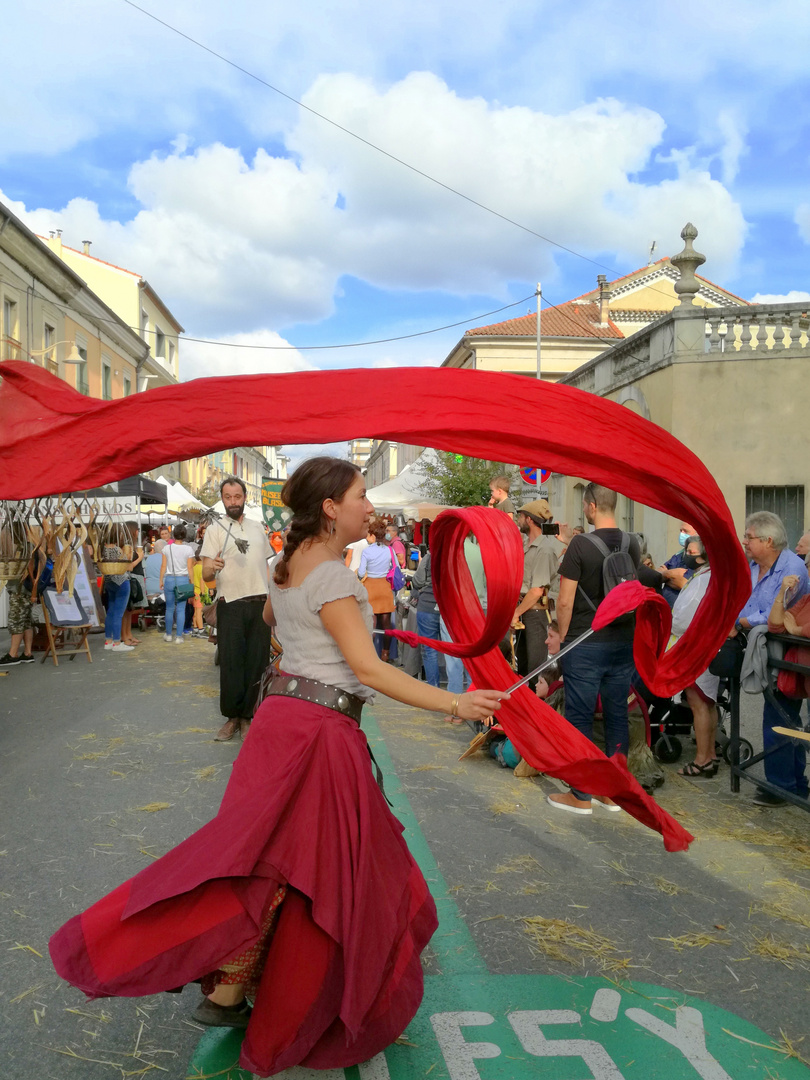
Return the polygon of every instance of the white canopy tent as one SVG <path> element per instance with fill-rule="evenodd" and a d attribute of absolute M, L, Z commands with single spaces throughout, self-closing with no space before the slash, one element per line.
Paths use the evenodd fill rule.
<path fill-rule="evenodd" d="M 439 506 L 425 494 L 420 478 L 414 472 L 413 465 L 408 465 L 397 476 L 367 491 L 367 496 L 377 512 L 388 513 L 401 512 L 406 518 L 413 517 L 419 520 L 424 517 L 432 519 L 439 512 L 447 507 Z"/>

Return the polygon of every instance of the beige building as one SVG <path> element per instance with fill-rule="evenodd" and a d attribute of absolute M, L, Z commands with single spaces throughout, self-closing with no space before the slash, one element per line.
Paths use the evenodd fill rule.
<path fill-rule="evenodd" d="M 348 459 L 360 468 L 365 470 L 374 445 L 374 440 L 370 439 L 355 439 L 348 442 Z"/>
<path fill-rule="evenodd" d="M 562 379 L 595 356 L 639 331 L 672 310 L 679 303 L 675 287 L 679 274 L 669 257 L 658 261 L 608 283 L 604 275 L 599 275 L 596 289 L 561 305 L 541 310 L 541 376 L 550 382 Z M 468 330 L 446 358 L 442 366 L 521 374 L 537 377 L 537 313 L 530 314 Z M 699 288 L 694 302 L 700 307 L 745 306 L 747 302 L 704 278 L 697 278 Z"/>
<path fill-rule="evenodd" d="M 27 360 L 44 367 L 84 394 L 108 400 L 127 396 L 138 390 L 140 377 L 149 361 L 148 347 L 141 337 L 73 270 L 7 208 L 0 203 L 0 307 L 2 311 L 2 359 Z"/>
<path fill-rule="evenodd" d="M 61 230 L 56 230 L 43 239 L 55 254 L 80 276 L 119 316 L 124 322 L 144 340 L 149 350 L 148 360 L 140 374 L 140 390 L 179 382 L 179 336 L 184 330 L 149 283 L 139 274 L 90 255 L 91 241 L 83 241 L 83 252 L 63 244 Z"/>
<path fill-rule="evenodd" d="M 670 432 L 700 458 L 713 475 L 728 504 L 741 536 L 746 515 L 762 508 L 776 513 L 785 521 L 792 545 L 806 528 L 805 496 L 810 456 L 810 427 L 807 423 L 810 309 L 809 304 L 752 305 L 736 303 L 718 306 L 701 304 L 701 281 L 693 272 L 705 259 L 691 248 L 698 231 L 688 225 L 681 234 L 686 242 L 684 251 L 672 261 L 681 269 L 677 282 L 679 305 L 621 343 L 605 351 L 559 381 L 613 400 Z M 660 513 L 620 497 L 617 520 L 623 528 L 644 533 L 657 562 L 677 550 L 678 523 Z M 582 492 L 587 478 L 553 476 L 550 500 L 556 519 L 582 525 Z"/>

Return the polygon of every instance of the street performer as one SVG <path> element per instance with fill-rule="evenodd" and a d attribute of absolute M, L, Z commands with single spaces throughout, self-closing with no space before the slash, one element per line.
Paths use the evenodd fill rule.
<path fill-rule="evenodd" d="M 194 1017 L 205 1024 L 247 1028 L 240 1065 L 264 1077 L 299 1064 L 310 1069 L 344 1068 L 372 1058 L 401 1034 L 418 1009 L 424 989 L 420 956 L 437 926 L 435 903 L 372 774 L 368 745 L 360 726 L 362 707 L 378 691 L 414 707 L 479 721 L 498 710 L 506 692 L 478 690 L 457 696 L 420 682 L 378 659 L 371 636 L 372 615 L 365 588 L 343 562 L 345 548 L 366 534 L 372 510 L 360 470 L 347 461 L 323 457 L 304 462 L 286 483 L 281 498 L 294 514 L 282 553 L 273 561 L 269 595 L 263 609 L 266 626 L 275 626 L 284 648 L 284 670 L 266 680 L 266 691 L 215 820 L 61 928 L 51 940 L 51 954 L 58 973 L 90 996 L 144 996 L 200 980 L 204 995 Z"/>
<path fill-rule="evenodd" d="M 268 664 L 271 644 L 270 631 L 262 619 L 262 612 L 268 589 L 268 561 L 274 554 L 262 524 L 245 517 L 246 484 L 239 477 L 227 477 L 219 487 L 226 517 L 207 527 L 201 550 L 204 581 L 217 578 L 217 644 L 219 652 L 220 692 L 220 712 L 226 718 L 214 741 L 230 741 L 238 732 L 243 739 L 247 732 L 257 699 L 261 676 Z"/>

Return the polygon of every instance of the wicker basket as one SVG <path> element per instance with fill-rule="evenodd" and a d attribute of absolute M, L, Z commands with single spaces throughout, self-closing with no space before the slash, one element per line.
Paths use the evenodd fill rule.
<path fill-rule="evenodd" d="M 125 561 L 100 561 L 97 565 L 100 574 L 107 576 L 124 574 L 128 572 L 130 564 Z"/>
<path fill-rule="evenodd" d="M 0 580 L 15 580 L 22 579 L 25 574 L 28 563 L 28 559 L 12 558 L 0 559 Z"/>

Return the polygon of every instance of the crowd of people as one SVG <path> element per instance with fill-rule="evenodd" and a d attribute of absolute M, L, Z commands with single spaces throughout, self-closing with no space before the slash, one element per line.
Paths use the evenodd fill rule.
<path fill-rule="evenodd" d="M 180 530 L 158 539 L 143 563 L 144 578 L 176 594 L 166 609 L 165 635 L 182 627 L 183 586 L 192 588 L 198 564 L 202 582 L 217 582 L 215 617 L 220 660 L 221 741 L 247 737 L 215 819 L 57 932 L 50 949 L 58 973 L 93 995 L 142 995 L 199 982 L 203 993 L 193 1017 L 205 1025 L 247 1028 L 240 1064 L 266 1076 L 293 1065 L 325 1070 L 359 1063 L 379 1052 L 403 1031 L 422 998 L 421 954 L 437 925 L 435 905 L 375 779 L 360 722 L 363 706 L 377 693 L 482 731 L 500 765 L 532 773 L 496 723 L 506 692 L 465 688 L 464 663 L 444 656 L 446 689 L 435 649 L 407 650 L 396 659 L 385 631 L 403 616 L 433 641 L 448 636 L 433 584 L 429 523 L 375 518 L 360 470 L 346 461 L 318 457 L 298 467 L 281 494 L 294 516 L 276 553 L 262 527 L 244 518 L 245 486 L 235 477 L 222 482 L 225 517 L 209 526 L 196 553 Z M 491 485 L 491 512 L 511 515 L 524 538 L 523 584 L 502 650 L 519 674 L 532 677 L 533 690 L 593 742 L 599 723 L 606 755 L 629 754 L 628 699 L 635 676 L 633 657 L 634 617 L 628 614 L 593 634 L 593 616 L 610 588 L 633 577 L 666 595 L 673 608 L 673 642 L 688 629 L 712 573 L 705 548 L 690 522 L 682 522 L 678 553 L 655 568 L 643 537 L 623 531 L 615 522 L 616 492 L 595 483 L 584 488 L 583 513 L 589 531 L 555 522 L 548 502 L 539 498 L 515 507 L 509 496 L 509 477 L 495 477 Z M 775 515 L 761 511 L 747 517 L 743 542 L 750 564 L 752 591 L 730 638 L 771 630 L 801 638 L 810 630 L 810 583 L 803 557 L 788 550 L 784 527 Z M 810 680 L 791 672 L 765 710 L 766 775 L 794 794 L 807 795 L 804 754 L 777 741 L 776 720 L 798 727 L 801 701 L 810 692 Z M 681 772 L 696 779 L 715 775 L 716 680 L 708 671 L 683 690 L 694 716 L 697 754 Z M 574 788 L 547 796 L 552 809 L 582 815 L 621 812 L 610 798 Z M 479 599 L 486 605 L 486 580 L 478 544 L 469 536 L 464 552 Z M 150 960 L 132 948 L 115 949 L 117 936 L 147 934 Z M 125 582 L 112 582 L 106 593 L 117 622 L 108 629 L 115 649 L 118 614 Z M 178 939 L 176 928 L 194 894 L 194 939 Z"/>

